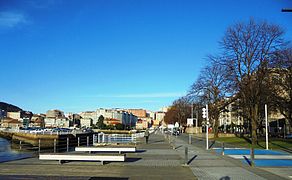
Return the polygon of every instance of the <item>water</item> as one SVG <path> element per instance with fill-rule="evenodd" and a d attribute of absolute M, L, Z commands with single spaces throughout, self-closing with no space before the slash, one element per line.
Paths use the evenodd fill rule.
<path fill-rule="evenodd" d="M 1 138 L 0 139 L 0 163 L 3 162 L 11 161 L 16 160 L 32 157 L 32 155 L 28 153 L 22 153 L 15 151 L 11 149 L 11 145 L 10 142 L 5 139 Z"/>

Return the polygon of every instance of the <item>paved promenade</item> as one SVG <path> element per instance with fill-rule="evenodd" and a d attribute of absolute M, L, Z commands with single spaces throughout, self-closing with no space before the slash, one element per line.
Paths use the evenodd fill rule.
<path fill-rule="evenodd" d="M 57 161 L 41 161 L 36 158 L 32 158 L 4 163 L 0 163 L 0 179 L 19 179 L 20 177 L 23 179 L 95 179 L 128 179 L 132 180 L 149 179 L 159 179 L 176 180 L 181 179 L 192 180 L 196 179 L 190 168 L 182 166 L 183 160 L 177 151 L 173 150 L 169 144 L 162 135 L 154 135 L 156 134 L 150 136 L 149 144 L 145 144 L 144 139 L 141 139 L 142 143 L 137 146 L 138 152 L 136 153 L 127 153 L 127 162 L 122 162 L 106 163 L 104 166 L 100 165 L 100 162 L 82 162 L 74 161 L 59 165 Z"/>
<path fill-rule="evenodd" d="M 41 161 L 37 158 L 30 158 L 22 160 L 0 163 L 0 179 L 131 179 L 152 179 L 180 180 L 209 179 L 219 179 L 223 180 L 236 179 L 289 179 L 288 173 L 287 169 L 278 170 L 275 174 L 273 167 L 271 172 L 265 171 L 270 169 L 253 168 L 243 164 L 240 160 L 234 159 L 227 156 L 216 155 L 212 150 L 206 151 L 203 143 L 196 140 L 189 146 L 187 135 L 183 135 L 176 137 L 172 136 L 170 141 L 163 135 L 158 133 L 150 135 L 149 144 L 145 144 L 144 139 L 141 139 L 142 143 L 137 146 L 138 152 L 134 153 L 127 153 L 127 162 L 121 162 L 107 163 L 103 166 L 98 162 L 80 162 L 74 161 L 59 165 L 57 161 Z M 185 147 L 187 147 L 189 152 L 187 165 L 185 165 Z M 291 167 L 289 172 L 292 172 Z"/>
<path fill-rule="evenodd" d="M 188 135 L 184 134 L 177 137 L 172 137 L 173 143 L 182 157 L 184 156 L 184 148 L 188 146 L 189 154 L 189 159 L 193 159 L 189 164 L 190 169 L 191 169 L 198 179 L 247 179 L 245 180 L 254 179 L 272 179 L 270 180 L 279 179 L 292 179 L 288 176 L 291 174 L 292 176 L 292 168 L 288 167 L 284 167 L 278 168 L 272 167 L 268 168 L 252 167 L 246 164 L 243 164 L 240 160 L 229 157 L 216 154 L 214 150 L 210 150 L 206 151 L 205 142 L 201 140 L 197 139 L 192 139 L 192 145 L 188 144 Z"/>

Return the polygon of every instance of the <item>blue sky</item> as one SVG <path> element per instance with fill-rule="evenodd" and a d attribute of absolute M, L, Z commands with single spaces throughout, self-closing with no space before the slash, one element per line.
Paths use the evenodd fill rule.
<path fill-rule="evenodd" d="M 78 112 L 88 110 L 93 110 L 100 107 L 143 108 L 157 111 L 160 107 L 170 105 L 172 101 L 186 93 L 190 86 L 196 79 L 201 68 L 206 64 L 205 59 L 206 55 L 215 53 L 219 51 L 218 41 L 222 38 L 227 27 L 239 21 L 246 21 L 251 17 L 260 20 L 264 20 L 281 25 L 286 31 L 286 40 L 292 40 L 292 13 L 282 13 L 280 9 L 292 7 L 292 2 L 288 0 L 243 0 L 239 1 L 229 0 L 206 0 L 202 1 L 186 0 L 90 0 L 86 1 L 76 0 L 22 0 L 0 0 L 0 100 L 17 105 L 24 109 L 39 113 L 56 108 L 68 112 Z"/>

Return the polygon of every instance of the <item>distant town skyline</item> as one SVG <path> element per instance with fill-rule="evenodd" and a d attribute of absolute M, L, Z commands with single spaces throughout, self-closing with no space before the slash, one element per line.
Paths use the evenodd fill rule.
<path fill-rule="evenodd" d="M 286 32 L 285 39 L 292 40 L 292 13 L 284 13 L 280 11 L 284 8 L 292 8 L 292 2 L 283 0 L 232 1 L 228 0 L 216 1 L 208 0 L 200 2 L 188 0 L 181 1 L 175 0 L 139 0 L 101 0 L 88 3 L 81 1 L 30 0 L 26 1 L 12 0 L 0 2 L 0 84 L 0 101 L 6 102 L 36 113 L 43 113 L 51 109 L 59 109 L 65 112 L 79 112 L 101 108 L 140 108 L 157 111 L 162 107 L 171 105 L 172 101 L 186 94 L 190 86 L 196 79 L 202 67 L 206 64 L 205 57 L 209 54 L 216 54 L 220 48 L 218 44 L 227 28 L 237 22 L 246 21 L 250 18 L 266 21 L 280 25 Z"/>

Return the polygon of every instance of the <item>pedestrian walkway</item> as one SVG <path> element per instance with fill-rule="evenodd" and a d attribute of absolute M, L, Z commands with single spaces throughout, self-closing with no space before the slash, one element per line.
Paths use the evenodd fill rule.
<path fill-rule="evenodd" d="M 145 143 L 145 139 L 141 139 L 137 147 L 138 152 L 132 153 L 126 153 L 127 158 L 125 162 L 115 162 L 107 163 L 103 166 L 95 162 L 78 162 L 74 161 L 59 165 L 58 162 L 48 161 L 39 161 L 38 158 L 30 158 L 22 160 L 0 163 L 0 179 L 16 179 L 20 177 L 27 179 L 52 179 L 60 177 L 65 177 L 68 179 L 91 179 L 105 177 L 115 179 L 128 179 L 133 180 L 137 179 L 141 180 L 145 179 L 188 180 L 198 179 L 203 180 L 208 179 L 219 179 L 223 180 L 236 179 L 244 180 L 257 179 L 289 179 L 289 173 L 292 172 L 292 169 L 288 170 L 285 168 L 280 169 L 251 167 L 244 164 L 239 160 L 217 154 L 214 150 L 206 150 L 203 141 L 193 140 L 193 144 L 188 144 L 188 135 L 184 134 L 177 136 L 167 136 L 159 132 L 150 135 L 148 144 Z M 187 148 L 188 156 L 184 156 Z"/>
<path fill-rule="evenodd" d="M 196 140 L 195 142 L 194 139 L 192 144 L 188 144 L 188 135 L 182 135 L 177 137 L 173 136 L 171 137 L 173 143 L 176 148 L 176 151 L 179 152 L 180 156 L 183 157 L 185 156 L 185 148 L 188 148 L 189 155 L 188 159 L 190 159 L 189 166 L 194 174 L 198 179 L 248 179 L 246 180 L 255 179 L 259 180 L 264 179 L 282 179 L 284 178 L 269 172 L 256 167 L 251 167 L 240 162 L 239 160 L 233 159 L 227 156 L 218 155 L 214 150 L 206 150 L 204 146 L 200 143 L 196 144 Z M 284 177 L 288 179 L 288 176 Z"/>
<path fill-rule="evenodd" d="M 153 180 L 159 179 L 166 180 L 193 180 L 197 179 L 189 167 L 182 166 L 183 160 L 178 152 L 172 149 L 169 143 L 164 138 L 163 134 L 151 134 L 149 138 L 149 143 L 145 144 L 145 139 L 141 139 L 141 143 L 137 147 L 138 152 L 132 153 L 126 153 L 126 162 L 116 162 L 106 163 L 103 166 L 96 162 L 86 162 L 72 161 L 59 165 L 57 161 L 41 161 L 36 158 L 32 158 L 4 163 L 0 163 L 0 179 L 12 178 L 16 179 L 20 177 L 24 179 L 53 179 L 58 177 L 58 176 L 70 179 L 93 179 L 104 178 L 115 179 L 146 180 L 150 179 Z"/>

